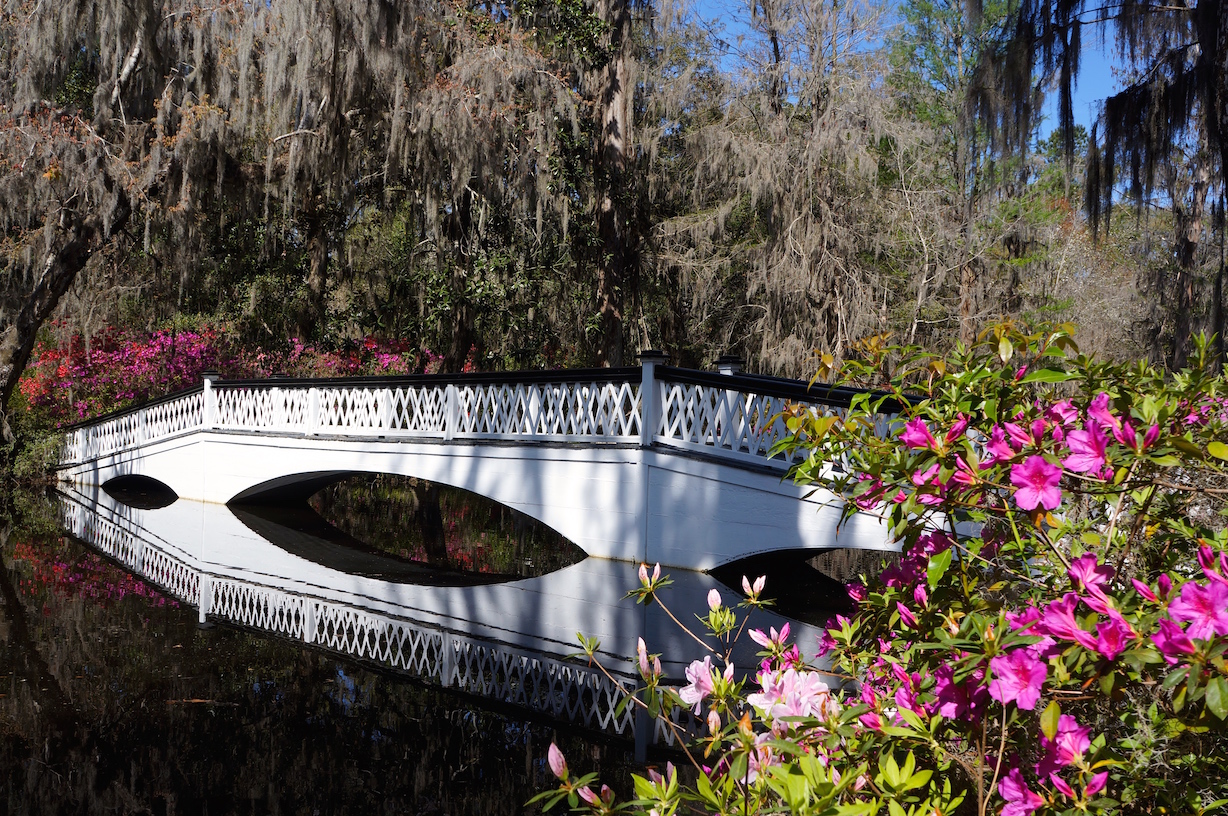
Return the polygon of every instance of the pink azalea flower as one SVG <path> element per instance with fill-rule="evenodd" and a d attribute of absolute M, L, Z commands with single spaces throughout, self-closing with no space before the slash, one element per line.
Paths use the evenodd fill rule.
<path fill-rule="evenodd" d="M 1107 770 L 1102 772 L 1094 775 L 1088 783 L 1084 792 L 1084 796 L 1088 798 L 1094 796 L 1106 787 L 1109 774 Z"/>
<path fill-rule="evenodd" d="M 1117 417 L 1113 415 L 1109 408 L 1109 397 L 1107 393 L 1101 391 L 1093 400 L 1088 409 L 1088 414 L 1099 422 L 1102 426 L 1116 430 L 1121 427 L 1121 422 Z"/>
<path fill-rule="evenodd" d="M 1086 553 L 1072 562 L 1067 572 L 1076 589 L 1083 590 L 1100 598 L 1104 598 L 1103 586 L 1111 579 L 1115 572 L 1111 566 L 1099 564 L 1095 555 L 1091 553 Z"/>
<path fill-rule="evenodd" d="M 1042 506 L 1047 510 L 1053 510 L 1060 505 L 1062 498 L 1060 483 L 1062 472 L 1061 468 L 1049 463 L 1042 456 L 1036 455 L 1027 458 L 1024 463 L 1011 466 L 1011 482 L 1017 489 L 1014 495 L 1015 503 L 1022 509 L 1028 511 L 1034 510 L 1038 506 Z"/>
<path fill-rule="evenodd" d="M 919 417 L 915 417 L 906 423 L 905 428 L 899 437 L 901 442 L 907 447 L 913 449 L 937 449 L 937 441 L 930 431 L 926 422 Z"/>
<path fill-rule="evenodd" d="M 1228 578 L 1224 577 L 1228 570 L 1228 553 L 1220 553 L 1217 560 L 1212 549 L 1206 545 L 1201 545 L 1198 550 L 1197 557 L 1204 574 L 1209 580 L 1220 583 L 1228 583 Z"/>
<path fill-rule="evenodd" d="M 990 440 L 985 446 L 989 456 L 981 466 L 983 469 L 990 467 L 997 462 L 1010 460 L 1015 456 L 1016 452 L 1006 440 L 1005 431 L 1001 426 L 995 426 L 992 430 Z"/>
<path fill-rule="evenodd" d="M 1083 431 L 1072 431 L 1066 438 L 1067 444 L 1072 454 L 1063 461 L 1063 466 L 1072 472 L 1083 473 L 1099 471 L 1106 464 L 1107 437 L 1094 420 L 1088 420 Z"/>
<path fill-rule="evenodd" d="M 1015 423 L 1008 422 L 1003 424 L 1003 428 L 1010 438 L 1012 446 L 1015 450 L 1020 450 L 1034 442 L 1034 438 L 1031 433 Z"/>
<path fill-rule="evenodd" d="M 1167 599 L 1172 589 L 1172 582 L 1170 577 L 1165 573 L 1160 575 L 1157 581 L 1157 586 L 1159 597 L 1162 599 Z"/>
<path fill-rule="evenodd" d="M 1018 767 L 1012 769 L 999 781 L 998 792 L 1007 803 L 1001 811 L 1001 816 L 1029 816 L 1044 804 L 1043 798 L 1028 788 Z"/>
<path fill-rule="evenodd" d="M 872 712 L 860 715 L 859 720 L 863 726 L 874 731 L 881 731 L 883 727 L 883 723 L 879 714 Z"/>
<path fill-rule="evenodd" d="M 1228 585 L 1216 582 L 1207 586 L 1191 581 L 1183 585 L 1179 596 L 1170 602 L 1168 608 L 1169 615 L 1176 621 L 1191 622 L 1185 633 L 1191 638 L 1198 639 L 1208 639 L 1214 635 L 1228 634 Z"/>
<path fill-rule="evenodd" d="M 1089 632 L 1081 628 L 1074 614 L 1079 598 L 1073 593 L 1068 593 L 1063 599 L 1051 602 L 1046 608 L 1041 619 L 1032 629 L 1037 633 L 1043 635 L 1047 634 L 1059 639 L 1077 642 L 1086 649 L 1095 650 L 1097 645 L 1095 637 Z"/>
<path fill-rule="evenodd" d="M 1157 632 L 1152 635 L 1151 639 L 1166 661 L 1171 665 L 1175 665 L 1183 655 L 1191 655 L 1196 652 L 1196 648 L 1192 641 L 1176 623 L 1168 619 L 1160 619 Z"/>
<path fill-rule="evenodd" d="M 1070 400 L 1066 399 L 1058 402 L 1049 407 L 1046 413 L 1046 417 L 1052 421 L 1063 425 L 1070 426 L 1077 420 L 1079 415 L 1078 411 Z"/>
<path fill-rule="evenodd" d="M 993 677 L 989 685 L 989 695 L 1003 704 L 1014 702 L 1019 709 L 1032 711 L 1039 700 L 1041 691 L 1047 676 L 1047 666 L 1038 660 L 1025 649 L 1018 649 L 1008 654 L 995 657 L 989 662 Z"/>
<path fill-rule="evenodd" d="M 679 696 L 686 705 L 693 706 L 693 712 L 698 715 L 702 706 L 702 701 L 713 692 L 715 687 L 712 672 L 711 656 L 705 656 L 702 661 L 697 660 L 692 662 L 685 672 L 685 676 L 689 684 L 678 691 Z"/>
<path fill-rule="evenodd" d="M 951 478 L 952 482 L 965 486 L 970 486 L 974 484 L 978 481 L 975 470 L 964 460 L 962 455 L 958 454 L 955 456 L 956 462 L 956 468 L 954 473 Z"/>
<path fill-rule="evenodd" d="M 963 683 L 955 683 L 954 678 L 954 667 L 945 664 L 934 671 L 936 682 L 934 692 L 937 698 L 938 711 L 941 716 L 951 719 L 973 720 L 978 716 L 988 697 L 988 689 L 983 685 L 984 669 L 978 668 Z"/>
<path fill-rule="evenodd" d="M 944 442 L 948 445 L 963 436 L 969 424 L 969 418 L 960 412 L 955 422 L 945 435 Z"/>
<path fill-rule="evenodd" d="M 756 629 L 750 630 L 748 634 L 754 642 L 766 649 L 782 648 L 784 643 L 790 632 L 790 626 L 787 621 L 779 631 L 773 627 L 769 627 L 770 634 L 765 634 L 762 630 Z"/>
<path fill-rule="evenodd" d="M 1067 782 L 1055 772 L 1049 774 L 1050 781 L 1059 792 L 1068 798 L 1073 799 L 1078 798 L 1075 792 L 1068 782 Z"/>
<path fill-rule="evenodd" d="M 1042 734 L 1040 742 L 1045 753 L 1035 767 L 1038 775 L 1045 776 L 1070 765 L 1090 747 L 1090 727 L 1081 727 L 1073 716 L 1063 714 L 1059 718 L 1058 730 L 1052 740 Z"/>
<path fill-rule="evenodd" d="M 1126 650 L 1137 635 L 1127 622 L 1118 614 L 1113 614 L 1107 621 L 1101 622 L 1097 625 L 1097 641 L 1096 650 L 1109 661 L 1115 660 L 1120 654 Z"/>
<path fill-rule="evenodd" d="M 844 587 L 850 599 L 857 603 L 864 601 L 869 594 L 865 585 L 859 582 L 851 582 Z"/>
<path fill-rule="evenodd" d="M 1157 602 L 1159 599 L 1155 592 L 1147 585 L 1135 578 L 1131 580 L 1135 590 L 1147 600 L 1153 602 Z"/>

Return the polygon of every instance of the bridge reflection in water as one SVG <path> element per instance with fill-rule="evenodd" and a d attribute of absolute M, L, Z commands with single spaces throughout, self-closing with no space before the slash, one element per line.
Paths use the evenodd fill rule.
<path fill-rule="evenodd" d="M 655 604 L 645 607 L 622 597 L 638 584 L 635 564 L 591 557 L 547 575 L 501 583 L 470 584 L 377 555 L 359 556 L 324 537 L 289 527 L 254 510 L 183 500 L 153 510 L 124 505 L 100 489 L 86 493 L 71 490 L 60 494 L 61 517 L 69 533 L 180 601 L 198 608 L 200 620 L 223 622 L 294 640 L 481 698 L 526 709 L 572 725 L 634 740 L 641 758 L 649 744 L 673 745 L 673 730 L 618 704 L 639 679 L 634 667 L 636 639 L 643 636 L 651 652 L 661 652 L 665 676 L 676 686 L 699 647 Z M 718 589 L 727 604 L 736 604 L 741 598 L 706 574 L 676 569 L 664 599 L 683 622 L 706 610 L 708 591 Z M 573 656 L 578 650 L 577 631 L 600 640 L 599 657 L 613 678 Z M 735 648 L 734 663 L 749 670 L 756 664 L 755 645 L 747 638 Z M 813 654 L 818 629 L 791 621 L 802 651 Z M 786 619 L 772 613 L 755 611 L 751 626 L 780 627 Z"/>

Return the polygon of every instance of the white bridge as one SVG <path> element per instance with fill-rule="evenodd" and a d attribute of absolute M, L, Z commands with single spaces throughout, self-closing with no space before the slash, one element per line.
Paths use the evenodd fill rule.
<path fill-rule="evenodd" d="M 68 430 L 60 462 L 61 480 L 81 488 L 97 487 L 119 477 L 138 475 L 162 482 L 180 497 L 215 503 L 254 503 L 304 499 L 326 484 L 360 473 L 399 474 L 464 489 L 505 504 L 545 523 L 593 556 L 701 570 L 769 551 L 831 548 L 894 549 L 884 525 L 862 513 L 838 526 L 842 506 L 830 492 L 797 485 L 785 478 L 790 459 L 768 456 L 772 445 L 788 432 L 778 414 L 790 404 L 825 413 L 845 410 L 856 392 L 766 377 L 694 371 L 665 366 L 662 359 L 646 355 L 638 368 L 322 380 L 273 379 L 234 381 L 206 378 L 201 386 Z"/>

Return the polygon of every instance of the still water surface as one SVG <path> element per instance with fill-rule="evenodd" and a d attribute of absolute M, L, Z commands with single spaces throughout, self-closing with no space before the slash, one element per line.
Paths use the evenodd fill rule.
<path fill-rule="evenodd" d="M 620 600 L 635 583 L 634 566 L 586 558 L 573 546 L 513 512 L 453 492 L 377 479 L 325 491 L 307 509 L 230 508 L 181 501 L 141 510 L 102 494 L 57 496 L 54 509 L 75 535 L 0 529 L 0 811 L 12 813 L 519 813 L 530 796 L 551 785 L 544 750 L 555 738 L 577 769 L 596 770 L 625 789 L 634 761 L 634 717 L 614 713 L 617 694 L 611 681 L 573 658 L 576 630 L 601 637 L 603 662 L 628 683 L 636 638 L 643 633 L 653 650 L 679 657 L 665 671 L 677 678 L 694 650 L 658 610 Z M 713 587 L 732 604 L 738 597 L 707 575 L 677 572 L 669 600 L 680 618 L 691 621 Z M 206 627 L 199 627 L 201 599 L 209 612 Z M 780 625 L 781 618 L 765 615 L 757 625 Z M 753 653 L 734 658 L 752 666 Z"/>

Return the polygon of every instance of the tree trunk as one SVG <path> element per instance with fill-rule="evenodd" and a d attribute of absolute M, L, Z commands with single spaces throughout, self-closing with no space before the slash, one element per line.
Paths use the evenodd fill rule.
<path fill-rule="evenodd" d="M 123 228 L 132 212 L 126 195 L 121 189 L 118 201 L 108 220 L 98 211 L 78 221 L 76 212 L 61 209 L 57 226 L 47 225 L 46 229 L 64 233 L 64 240 L 44 258 L 38 281 L 13 322 L 5 328 L 0 339 L 0 430 L 6 443 L 12 443 L 12 434 L 7 419 L 7 407 L 16 385 L 30 358 L 38 331 L 55 310 L 64 294 L 93 254 L 104 246 L 116 232 Z"/>
<path fill-rule="evenodd" d="M 597 85 L 601 129 L 596 152 L 599 191 L 598 228 L 601 244 L 601 255 L 598 265 L 598 303 L 601 331 L 598 364 L 617 367 L 624 362 L 623 313 L 629 284 L 628 215 L 626 204 L 626 165 L 630 139 L 631 109 L 631 14 L 628 0 L 599 0 L 597 7 L 598 16 L 610 25 L 610 60 L 602 69 Z"/>
<path fill-rule="evenodd" d="M 314 339 L 321 330 L 324 322 L 328 274 L 329 252 L 329 238 L 326 214 L 314 209 L 307 217 L 307 246 L 309 267 L 305 285 L 305 299 L 298 311 L 296 322 L 296 332 L 300 341 L 306 343 Z"/>
<path fill-rule="evenodd" d="M 1194 292 L 1197 275 L 1197 250 L 1202 235 L 1206 198 L 1210 183 L 1209 167 L 1201 154 L 1195 163 L 1188 207 L 1182 207 L 1175 203 L 1173 208 L 1176 231 L 1175 241 L 1177 266 L 1174 279 L 1175 297 L 1174 333 L 1171 354 L 1171 369 L 1175 371 L 1185 367 L 1189 358 L 1191 338 L 1192 314 L 1195 299 Z"/>

